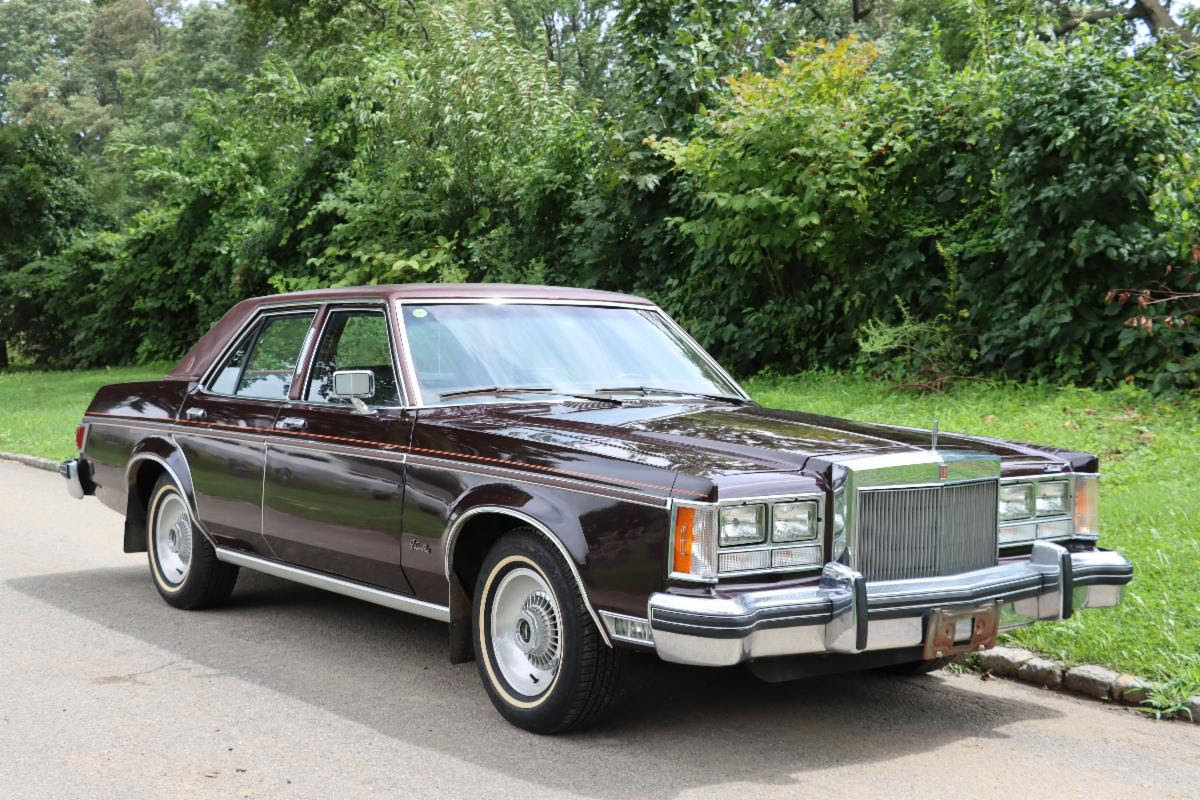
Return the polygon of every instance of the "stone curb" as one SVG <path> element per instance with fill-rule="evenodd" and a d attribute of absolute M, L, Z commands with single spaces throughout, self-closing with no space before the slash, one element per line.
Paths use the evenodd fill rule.
<path fill-rule="evenodd" d="M 1101 700 L 1106 700 L 1130 706 L 1143 707 L 1153 686 L 1151 682 L 1137 676 L 1122 674 L 1098 665 L 1084 665 L 1068 668 L 1062 663 L 1041 657 L 1029 650 L 1007 647 L 997 647 L 977 654 L 977 665 L 981 672 L 999 677 L 1012 678 L 1053 689 L 1062 689 Z M 1190 721 L 1200 725 L 1200 695 L 1188 699 L 1185 706 L 1191 712 Z M 1174 718 L 1189 721 L 1188 711 L 1180 711 Z"/>
<path fill-rule="evenodd" d="M 0 452 L 0 460 L 7 460 L 23 464 L 32 467 L 49 471 L 58 471 L 58 462 L 45 458 L 23 454 L 16 453 Z"/>

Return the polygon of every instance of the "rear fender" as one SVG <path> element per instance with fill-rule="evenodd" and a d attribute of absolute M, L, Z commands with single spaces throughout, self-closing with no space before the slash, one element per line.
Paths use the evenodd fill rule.
<path fill-rule="evenodd" d="M 185 457 L 171 437 L 153 436 L 139 441 L 132 450 L 126 469 L 127 502 L 123 548 L 126 553 L 145 552 L 147 548 L 147 519 L 149 495 L 160 475 L 167 473 L 182 491 L 187 502 L 194 522 L 198 519 L 194 491 L 189 468 Z"/>

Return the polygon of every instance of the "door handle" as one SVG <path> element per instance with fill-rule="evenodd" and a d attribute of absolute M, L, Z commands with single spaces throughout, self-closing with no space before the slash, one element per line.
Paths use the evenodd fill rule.
<path fill-rule="evenodd" d="M 283 417 L 276 424 L 277 428 L 290 431 L 299 431 L 303 430 L 307 427 L 307 423 L 305 419 L 297 417 Z"/>
<path fill-rule="evenodd" d="M 206 418 L 206 412 L 203 408 L 195 407 L 191 407 L 185 413 L 185 417 L 189 420 L 202 420 Z"/>

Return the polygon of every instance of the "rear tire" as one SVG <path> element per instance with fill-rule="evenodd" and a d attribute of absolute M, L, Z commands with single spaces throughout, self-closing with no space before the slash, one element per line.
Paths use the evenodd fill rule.
<path fill-rule="evenodd" d="M 218 561 L 214 548 L 196 526 L 186 497 L 170 477 L 164 474 L 157 481 L 152 491 L 147 516 L 147 550 L 151 573 L 158 592 L 168 604 L 181 609 L 198 609 L 221 604 L 230 596 L 238 575 L 238 567 Z"/>
<path fill-rule="evenodd" d="M 573 576 L 556 551 L 534 530 L 523 526 L 502 537 L 487 554 L 477 580 L 472 605 L 472 626 L 475 660 L 486 691 L 499 713 L 515 726 L 539 734 L 560 733 L 592 723 L 608 711 L 618 694 L 625 654 L 606 646 L 585 604 Z"/>

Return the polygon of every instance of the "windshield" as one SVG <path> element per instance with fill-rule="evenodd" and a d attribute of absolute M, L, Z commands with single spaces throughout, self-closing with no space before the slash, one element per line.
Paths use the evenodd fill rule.
<path fill-rule="evenodd" d="M 670 390 L 685 394 L 740 396 L 740 392 L 719 373 L 692 344 L 672 329 L 657 311 L 633 308 L 526 304 L 407 304 L 400 307 L 409 349 L 425 404 L 458 404 L 549 393 L 581 394 L 618 389 L 641 395 L 640 387 L 655 387 L 648 395 Z"/>

